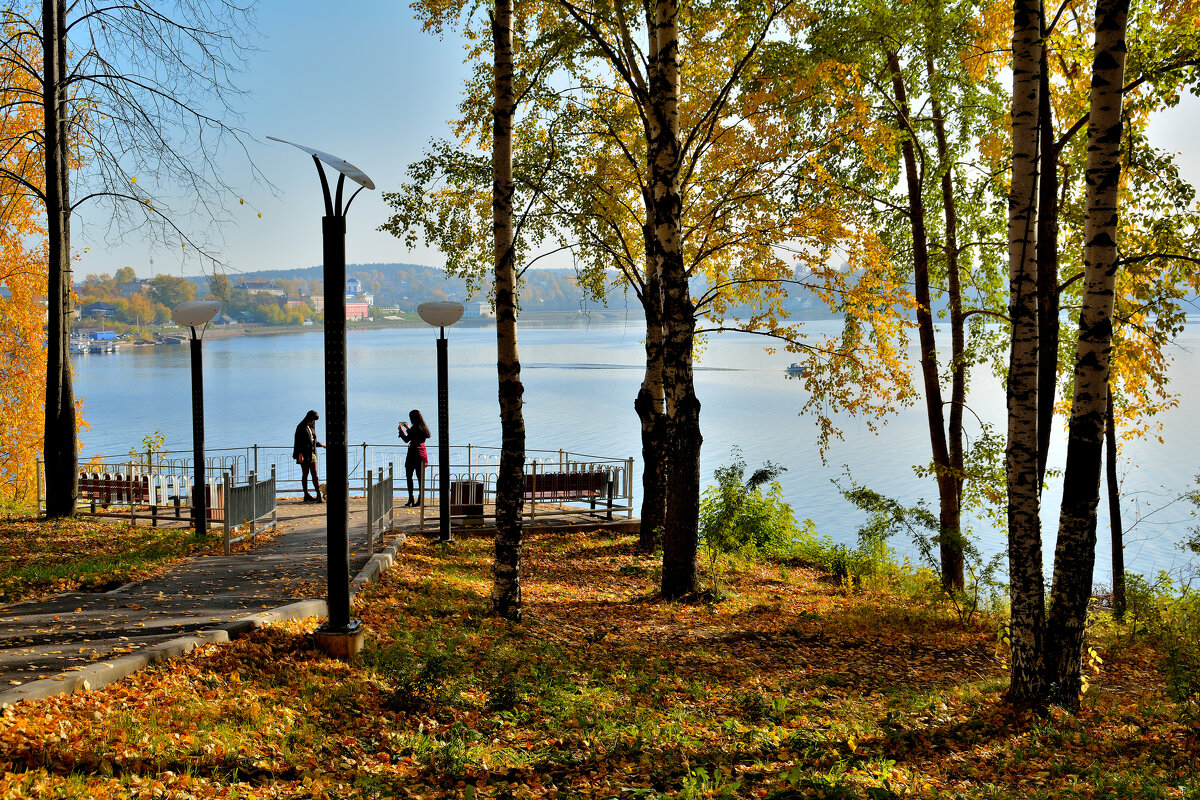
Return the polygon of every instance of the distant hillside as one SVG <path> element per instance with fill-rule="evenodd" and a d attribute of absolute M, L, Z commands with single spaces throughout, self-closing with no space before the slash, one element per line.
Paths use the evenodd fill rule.
<path fill-rule="evenodd" d="M 376 306 L 398 306 L 401 311 L 414 311 L 420 302 L 442 299 L 487 301 L 486 289 L 474 297 L 467 297 L 463 279 L 447 276 L 442 270 L 422 265 L 402 263 L 347 264 L 346 278 L 358 278 L 364 290 L 374 294 Z M 521 309 L 528 311 L 577 311 L 584 305 L 582 293 L 577 284 L 573 272 L 569 270 L 530 270 L 525 273 L 521 290 Z M 312 266 L 307 268 L 266 270 L 242 273 L 236 276 L 236 281 L 273 280 L 291 289 L 296 281 L 306 282 L 307 291 L 324 294 L 322 267 Z M 202 292 L 207 288 L 200 280 Z"/>
<path fill-rule="evenodd" d="M 374 294 L 376 306 L 396 306 L 402 311 L 414 311 L 420 302 L 439 299 L 487 301 L 486 287 L 477 297 L 467 297 L 464 280 L 447 276 L 442 270 L 428 266 L 404 263 L 347 264 L 347 278 L 358 278 L 365 290 Z M 571 269 L 530 269 L 522 276 L 521 311 L 576 311 L 603 307 L 592 301 L 585 301 Z M 230 276 L 231 281 L 273 280 L 291 291 L 323 294 L 321 266 L 307 268 L 263 270 Z M 801 286 L 791 286 L 785 309 L 790 312 L 818 312 L 826 309 L 816 294 Z M 632 294 L 626 299 L 619 294 L 610 295 L 608 307 L 618 310 L 638 306 Z M 204 280 L 199 278 L 201 296 L 207 289 Z"/>

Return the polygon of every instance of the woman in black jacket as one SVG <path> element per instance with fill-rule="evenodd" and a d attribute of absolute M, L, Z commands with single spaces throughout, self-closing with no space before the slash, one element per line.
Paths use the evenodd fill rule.
<path fill-rule="evenodd" d="M 408 494 L 409 498 L 405 506 L 423 505 L 425 468 L 429 464 L 425 441 L 431 438 L 431 433 L 419 410 L 413 409 L 410 413 L 410 424 L 399 422 L 398 433 L 401 439 L 409 444 L 405 462 L 405 468 Z M 420 499 L 415 502 L 413 498 L 413 473 L 418 475 Z"/>
<path fill-rule="evenodd" d="M 317 473 L 316 448 L 326 446 L 319 442 L 316 435 L 315 424 L 319 417 L 318 413 L 314 410 L 310 410 L 296 428 L 294 438 L 293 458 L 301 467 L 301 482 L 304 493 L 303 502 L 324 502 L 320 489 Z M 310 475 L 315 497 L 309 494 L 306 477 Z"/>

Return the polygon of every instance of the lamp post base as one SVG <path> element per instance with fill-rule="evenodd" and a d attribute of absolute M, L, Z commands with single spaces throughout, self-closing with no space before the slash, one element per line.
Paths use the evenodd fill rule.
<path fill-rule="evenodd" d="M 348 625 L 344 628 L 329 628 L 327 624 L 319 626 L 314 634 L 318 648 L 327 655 L 347 662 L 356 655 L 364 647 L 365 629 L 360 620 L 350 620 Z"/>

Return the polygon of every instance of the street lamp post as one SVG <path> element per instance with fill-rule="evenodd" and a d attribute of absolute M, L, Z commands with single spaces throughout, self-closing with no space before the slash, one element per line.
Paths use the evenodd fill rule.
<path fill-rule="evenodd" d="M 463 315 L 464 307 L 461 303 L 446 301 L 433 301 L 419 304 L 417 313 L 426 323 L 440 329 L 437 345 L 439 485 L 439 541 L 444 543 L 452 541 L 450 521 L 450 492 L 448 397 L 448 353 L 445 328 L 457 322 Z"/>
<path fill-rule="evenodd" d="M 202 357 L 201 347 L 203 330 L 221 308 L 218 301 L 191 301 L 176 305 L 172 310 L 172 317 L 176 324 L 190 328 L 190 344 L 193 430 L 193 453 L 194 465 L 192 510 L 195 536 L 200 537 L 206 536 L 207 503 L 204 457 L 205 448 L 204 435 Z"/>
<path fill-rule="evenodd" d="M 325 211 L 322 221 L 325 295 L 324 328 L 325 365 L 327 560 L 328 622 L 316 630 L 317 642 L 327 654 L 349 659 L 363 646 L 364 632 L 361 620 L 350 620 L 348 510 L 348 460 L 346 361 L 345 266 L 345 216 L 353 200 L 363 188 L 374 189 L 374 183 L 366 174 L 348 162 L 330 154 L 273 137 L 266 137 L 298 148 L 311 156 L 319 174 Z M 339 172 L 335 193 L 331 193 L 322 162 Z M 360 185 L 343 205 L 343 192 L 346 178 Z"/>

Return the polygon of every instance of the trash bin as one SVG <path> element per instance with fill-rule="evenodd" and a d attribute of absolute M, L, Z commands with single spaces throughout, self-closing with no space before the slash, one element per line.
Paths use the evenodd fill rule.
<path fill-rule="evenodd" d="M 450 517 L 463 517 L 464 525 L 483 526 L 484 487 L 483 482 L 474 480 L 465 480 L 461 481 L 452 481 L 450 485 Z"/>

